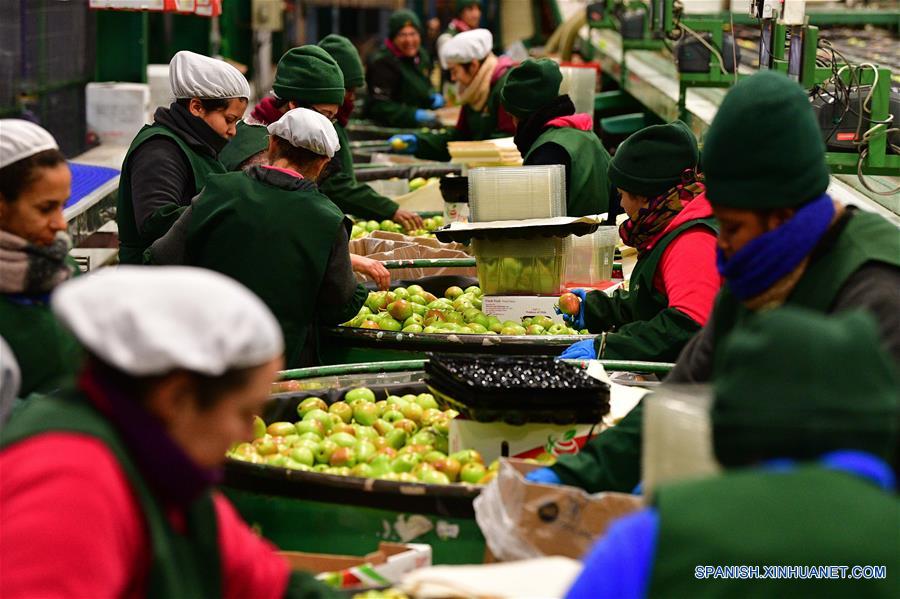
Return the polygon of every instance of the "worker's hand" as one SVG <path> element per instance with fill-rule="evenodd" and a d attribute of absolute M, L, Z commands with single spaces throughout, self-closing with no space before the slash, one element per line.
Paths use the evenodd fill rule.
<path fill-rule="evenodd" d="M 424 126 L 434 126 L 438 124 L 437 116 L 433 111 L 424 109 L 417 109 L 415 112 L 415 119 L 418 124 Z"/>
<path fill-rule="evenodd" d="M 390 271 L 379 261 L 350 253 L 352 270 L 367 276 L 374 281 L 380 290 L 385 291 L 389 289 L 390 285 Z"/>
<path fill-rule="evenodd" d="M 525 480 L 535 483 L 559 485 L 562 482 L 558 475 L 551 468 L 543 467 L 532 471 L 525 475 Z"/>
<path fill-rule="evenodd" d="M 388 139 L 391 149 L 395 153 L 408 154 L 412 154 L 416 153 L 418 140 L 414 134 L 399 134 L 392 136 Z"/>
<path fill-rule="evenodd" d="M 431 97 L 432 103 L 431 108 L 434 110 L 441 108 L 446 104 L 445 99 L 442 94 L 437 92 L 433 92 Z"/>
<path fill-rule="evenodd" d="M 423 219 L 417 214 L 413 212 L 398 209 L 394 214 L 391 219 L 403 226 L 406 231 L 420 230 L 423 225 Z"/>
<path fill-rule="evenodd" d="M 578 330 L 581 330 L 585 328 L 584 314 L 585 314 L 585 302 L 587 292 L 583 289 L 572 289 L 568 291 L 579 297 L 581 301 L 578 314 L 574 316 L 568 314 L 562 313 L 558 306 L 554 306 L 554 309 L 557 314 L 561 314 L 565 322 L 570 326 Z"/>
<path fill-rule="evenodd" d="M 577 342 L 568 347 L 560 356 L 560 359 L 589 360 L 598 358 L 595 347 L 595 339 L 593 336 L 592 338 Z"/>

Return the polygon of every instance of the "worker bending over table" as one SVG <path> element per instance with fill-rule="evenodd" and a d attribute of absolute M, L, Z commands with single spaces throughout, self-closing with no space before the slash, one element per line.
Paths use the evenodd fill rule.
<path fill-rule="evenodd" d="M 316 181 L 338 149 L 338 137 L 331 122 L 321 114 L 305 108 L 295 108 L 267 127 L 270 134 L 267 164 L 254 166 L 246 170 L 212 177 L 204 190 L 166 236 L 155 243 L 148 254 L 148 261 L 158 264 L 184 264 L 208 268 L 230 276 L 258 295 L 276 315 L 285 339 L 285 363 L 290 369 L 318 363 L 316 325 L 335 325 L 351 319 L 363 304 L 368 294 L 365 288 L 357 283 L 351 267 L 348 245 L 351 223 L 335 205 L 317 189 Z"/>

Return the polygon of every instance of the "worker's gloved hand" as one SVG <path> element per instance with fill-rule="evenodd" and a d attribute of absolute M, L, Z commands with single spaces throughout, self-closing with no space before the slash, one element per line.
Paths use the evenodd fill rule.
<path fill-rule="evenodd" d="M 432 103 L 431 108 L 435 110 L 443 107 L 446 103 L 443 95 L 437 92 L 433 92 L 431 96 Z"/>
<path fill-rule="evenodd" d="M 564 314 L 560 311 L 558 306 L 553 307 L 557 314 L 561 314 L 566 323 L 573 328 L 580 330 L 585 328 L 584 313 L 585 315 L 585 308 L 586 290 L 577 288 L 569 290 L 569 291 L 580 298 L 580 308 L 578 314 L 574 316 Z"/>
<path fill-rule="evenodd" d="M 587 360 L 596 359 L 597 355 L 595 347 L 595 337 L 590 337 L 592 338 L 581 341 L 575 343 L 570 346 L 560 355 L 560 359 L 564 359 Z"/>
<path fill-rule="evenodd" d="M 417 109 L 415 112 L 415 120 L 419 125 L 428 126 L 437 125 L 437 118 L 434 112 L 430 110 L 422 109 Z"/>
<path fill-rule="evenodd" d="M 558 475 L 550 468 L 544 467 L 532 471 L 525 475 L 525 479 L 530 482 L 545 484 L 553 484 L 558 485 L 562 483 L 562 482 Z"/>
<path fill-rule="evenodd" d="M 408 154 L 414 154 L 417 148 L 417 137 L 413 134 L 398 134 L 391 137 L 387 140 L 391 147 L 391 148 L 394 153 Z"/>

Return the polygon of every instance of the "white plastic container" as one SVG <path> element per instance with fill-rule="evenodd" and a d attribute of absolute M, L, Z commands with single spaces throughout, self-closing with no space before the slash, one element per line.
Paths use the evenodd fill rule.
<path fill-rule="evenodd" d="M 565 66 L 560 68 L 563 78 L 560 88 L 560 94 L 568 94 L 572 100 L 577 113 L 584 113 L 593 116 L 597 75 L 597 71 L 592 67 L 585 67 Z"/>
<path fill-rule="evenodd" d="M 367 184 L 374 189 L 378 193 L 387 197 L 394 198 L 409 193 L 409 180 L 406 178 L 393 178 L 391 179 L 381 179 L 370 181 Z"/>
<path fill-rule="evenodd" d="M 477 168 L 469 170 L 469 192 L 470 214 L 472 222 L 484 222 L 506 220 L 520 220 L 566 216 L 565 167 L 561 165 L 541 165 L 537 166 Z"/>
<path fill-rule="evenodd" d="M 97 134 L 102 144 L 128 146 L 139 131 L 147 122 L 150 97 L 149 85 L 134 83 L 92 83 L 86 85 L 86 118 L 88 129 Z"/>
<path fill-rule="evenodd" d="M 174 100 L 169 81 L 169 64 L 149 64 L 147 67 L 147 82 L 150 88 L 150 116 L 152 120 L 153 114 L 158 107 L 168 107 Z"/>
<path fill-rule="evenodd" d="M 592 287 L 602 282 L 611 279 L 615 247 L 619 240 L 618 228 L 613 226 L 600 227 L 594 234 L 579 236 L 571 236 L 565 278 L 566 286 L 570 288 L 585 287 Z"/>

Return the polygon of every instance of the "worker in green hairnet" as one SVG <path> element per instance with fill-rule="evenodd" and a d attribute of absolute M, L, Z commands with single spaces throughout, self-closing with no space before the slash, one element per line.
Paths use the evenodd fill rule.
<path fill-rule="evenodd" d="M 322 191 L 345 213 L 369 220 L 394 220 L 409 229 L 421 228 L 421 218 L 414 213 L 400 209 L 397 203 L 356 182 L 353 170 L 351 152 L 344 128 L 353 108 L 354 89 L 362 84 L 362 68 L 357 52 L 350 41 L 340 36 L 329 35 L 318 45 L 308 45 L 293 48 L 284 54 L 278 64 L 273 85 L 273 93 L 259 102 L 245 121 L 238 124 L 236 136 L 219 157 L 227 170 L 240 170 L 266 161 L 269 138 L 266 126 L 277 121 L 291 108 L 303 107 L 316 111 L 336 123 L 341 147 L 338 155 L 322 177 Z M 370 275 L 371 264 L 360 270 Z"/>
<path fill-rule="evenodd" d="M 610 156 L 594 132 L 592 115 L 575 113 L 575 107 L 568 95 L 559 93 L 562 77 L 559 66 L 550 59 L 529 59 L 510 71 L 500 96 L 501 105 L 512 116 L 516 126 L 515 143 L 524 160 L 524 165 L 564 165 L 566 172 L 566 200 L 568 216 L 596 215 L 607 212 L 611 195 L 611 188 L 607 173 Z"/>
<path fill-rule="evenodd" d="M 409 10 L 398 10 L 391 15 L 388 25 L 388 36 L 383 45 L 368 60 L 366 78 L 369 96 L 365 106 L 367 116 L 383 126 L 402 128 L 429 127 L 440 125 L 435 110 L 445 105 L 444 97 L 433 89 L 430 79 L 432 64 L 428 53 L 422 46 L 422 25 L 417 15 Z"/>
<path fill-rule="evenodd" d="M 364 84 L 363 68 L 358 52 L 350 40 L 342 36 L 332 34 L 325 37 L 318 45 L 328 53 L 338 64 L 343 74 L 345 90 L 343 102 L 338 112 L 334 123 L 341 146 L 333 162 L 335 167 L 324 180 L 320 190 L 347 213 L 369 220 L 379 220 L 390 219 L 400 223 L 407 230 L 422 229 L 422 219 L 418 214 L 400 209 L 397 203 L 379 194 L 371 186 L 357 181 L 354 172 L 353 159 L 346 127 L 354 107 L 356 89 Z"/>
<path fill-rule="evenodd" d="M 836 202 L 826 192 L 830 181 L 820 129 L 803 88 L 782 74 L 766 71 L 740 81 L 725 97 L 707 133 L 702 158 L 708 197 L 719 226 L 717 264 L 724 281 L 707 324 L 687 343 L 666 381 L 685 383 L 709 382 L 718 360 L 723 340 L 743 327 L 755 313 L 785 306 L 804 307 L 827 315 L 861 308 L 876 318 L 884 347 L 900 364 L 900 230 L 881 216 Z M 631 491 L 640 481 L 643 409 L 640 403 L 618 425 L 598 435 L 579 454 L 562 458 L 550 469 L 540 469 L 529 475 L 533 478 L 579 486 L 593 492 L 605 490 Z"/>
<path fill-rule="evenodd" d="M 721 475 L 667 483 L 654 490 L 651 506 L 616 521 L 585 559 L 583 571 L 565 597 L 569 599 L 726 596 L 761 597 L 795 596 L 896 597 L 900 562 L 900 506 L 896 494 L 900 409 L 900 380 L 895 360 L 881 347 L 879 328 L 869 314 L 857 310 L 828 318 L 820 312 L 790 307 L 759 315 L 722 342 L 713 380 L 712 440 L 715 456 L 726 471 Z M 764 576 L 768 568 L 824 568 L 825 575 Z M 716 576 L 716 566 L 754 566 L 760 576 Z M 864 579 L 849 575 L 853 565 L 886 567 L 886 576 Z M 835 565 L 848 566 L 847 575 L 828 575 Z"/>

